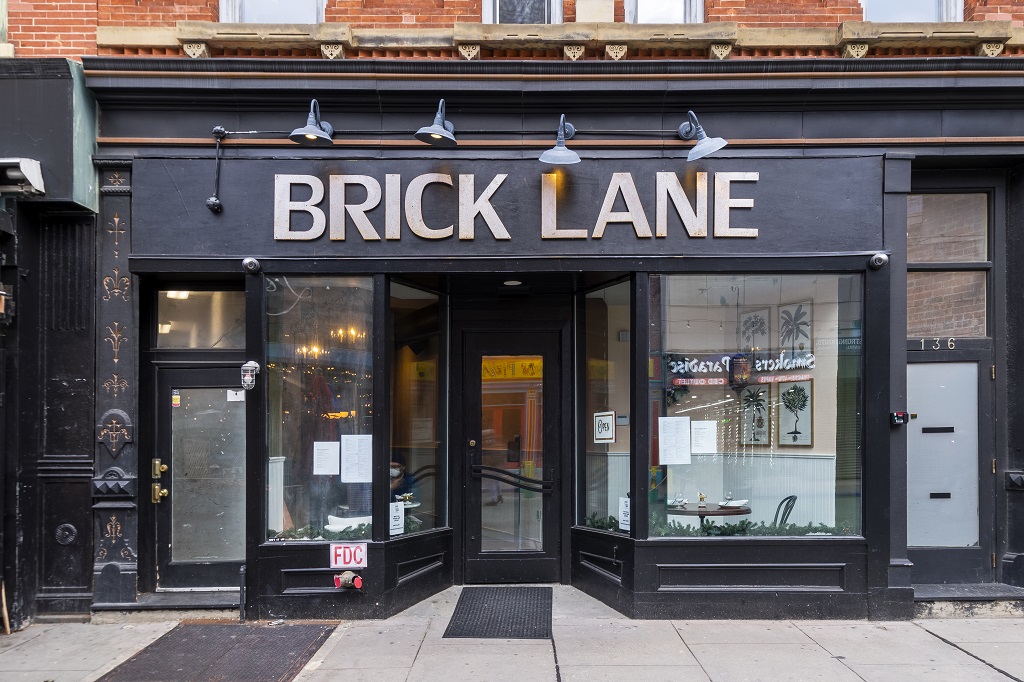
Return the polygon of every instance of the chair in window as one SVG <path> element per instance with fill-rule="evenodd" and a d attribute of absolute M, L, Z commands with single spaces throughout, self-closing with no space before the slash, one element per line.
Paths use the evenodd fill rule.
<path fill-rule="evenodd" d="M 787 522 L 795 504 L 797 499 L 797 495 L 791 495 L 784 498 L 778 505 L 773 522 L 773 526 L 785 525 Z"/>

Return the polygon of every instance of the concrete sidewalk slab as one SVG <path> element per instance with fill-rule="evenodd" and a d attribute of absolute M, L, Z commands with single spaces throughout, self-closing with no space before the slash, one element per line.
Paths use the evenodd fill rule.
<path fill-rule="evenodd" d="M 72 623 L 33 625 L 8 637 L 0 638 L 0 680 L 51 680 L 55 682 L 95 680 L 153 642 L 176 625 L 175 620 L 154 623 L 94 625 L 90 623 Z"/>
<path fill-rule="evenodd" d="M 859 676 L 814 643 L 798 644 L 773 643 L 769 644 L 748 644 L 738 641 L 733 643 L 713 644 L 691 644 L 690 649 L 712 681 L 733 682 L 741 680 L 749 682 L 777 682 L 781 680 L 827 680 L 831 682 L 860 681 Z"/>
<path fill-rule="evenodd" d="M 453 587 L 389 619 L 341 622 L 296 679 L 305 682 L 460 682 L 464 680 L 505 681 L 618 682 L 624 679 L 681 682 L 739 682 L 745 680 L 864 680 L 870 682 L 949 682 L 1024 679 L 1024 668 L 1016 660 L 1024 640 L 1024 619 L 959 619 L 904 622 L 829 621 L 633 621 L 571 586 L 555 585 L 553 595 L 552 640 L 444 639 L 444 634 L 462 589 Z M 35 625 L 0 640 L 0 680 L 69 682 L 94 681 L 173 628 L 177 621 L 143 622 L 133 619 L 119 623 L 60 623 Z"/>

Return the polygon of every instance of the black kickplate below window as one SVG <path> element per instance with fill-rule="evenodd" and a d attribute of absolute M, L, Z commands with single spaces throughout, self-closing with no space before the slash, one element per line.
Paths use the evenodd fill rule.
<path fill-rule="evenodd" d="M 304 624 L 270 626 L 256 624 L 182 623 L 100 679 L 101 682 L 231 681 L 264 682 L 286 682 L 293 679 L 334 630 L 334 625 Z"/>
<path fill-rule="evenodd" d="M 551 637 L 552 601 L 552 587 L 469 587 L 463 589 L 451 619 L 443 637 L 452 638 L 546 639 Z"/>

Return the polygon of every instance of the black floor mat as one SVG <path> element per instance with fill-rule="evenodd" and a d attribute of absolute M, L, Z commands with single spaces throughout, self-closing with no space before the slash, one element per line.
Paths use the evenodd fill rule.
<path fill-rule="evenodd" d="M 451 619 L 443 637 L 452 638 L 546 639 L 551 637 L 552 599 L 552 587 L 469 587 L 463 589 Z"/>
<path fill-rule="evenodd" d="M 286 682 L 294 678 L 335 629 L 333 625 L 303 624 L 271 626 L 254 624 L 182 623 L 100 679 L 100 682 L 177 682 L 181 681 Z"/>

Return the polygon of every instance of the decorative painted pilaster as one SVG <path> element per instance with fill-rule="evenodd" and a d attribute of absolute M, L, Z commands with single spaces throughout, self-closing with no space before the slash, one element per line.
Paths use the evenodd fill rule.
<path fill-rule="evenodd" d="M 137 408 L 138 324 L 136 286 L 128 267 L 131 223 L 131 160 L 104 159 L 96 161 L 100 180 L 100 208 L 96 260 L 96 365 L 95 477 L 93 481 L 94 565 L 94 605 L 134 603 L 137 599 L 138 503 L 138 458 L 135 428 Z"/>

